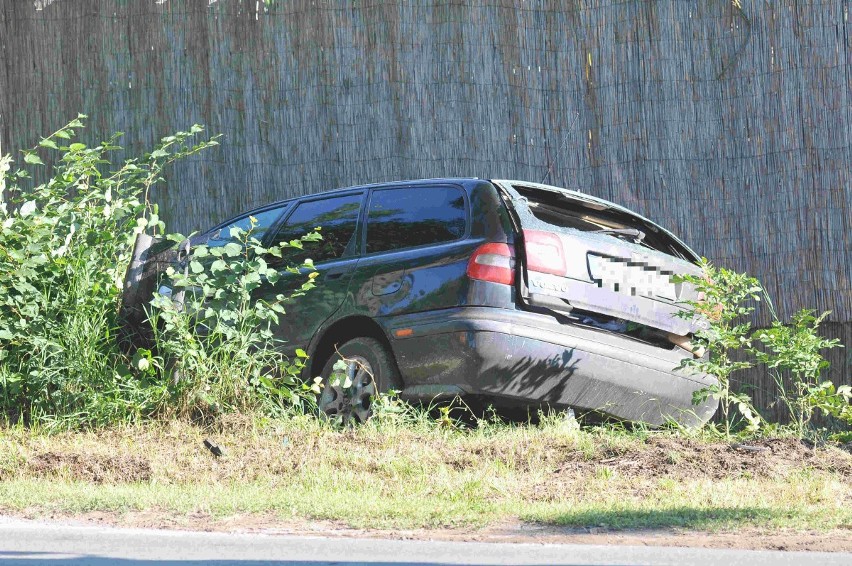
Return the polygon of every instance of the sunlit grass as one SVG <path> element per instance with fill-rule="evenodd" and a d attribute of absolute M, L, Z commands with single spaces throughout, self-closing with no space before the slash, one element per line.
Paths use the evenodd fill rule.
<path fill-rule="evenodd" d="M 123 513 L 153 509 L 166 515 L 178 516 L 201 512 L 220 518 L 244 514 L 263 514 L 281 518 L 334 520 L 358 528 L 481 527 L 509 519 L 575 527 L 639 528 L 676 527 L 727 531 L 741 526 L 827 530 L 852 525 L 851 454 L 827 446 L 810 453 L 808 461 L 785 461 L 777 468 L 733 469 L 717 478 L 684 467 L 697 451 L 722 459 L 739 456 L 714 438 L 684 440 L 670 432 L 593 429 L 578 430 L 555 418 L 539 426 L 491 424 L 471 429 L 438 427 L 433 421 L 378 422 L 354 431 L 338 431 L 309 418 L 288 421 L 241 420 L 216 431 L 176 422 L 83 433 L 40 434 L 20 429 L 0 429 L 0 509 L 28 514 L 104 512 Z M 209 436 L 225 449 L 225 456 L 216 459 L 201 443 Z M 629 465 L 642 457 L 659 469 L 646 471 Z M 664 444 L 650 461 L 655 442 Z"/>

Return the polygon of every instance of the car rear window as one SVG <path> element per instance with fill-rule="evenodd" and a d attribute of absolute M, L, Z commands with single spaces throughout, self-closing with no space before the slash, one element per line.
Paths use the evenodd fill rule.
<path fill-rule="evenodd" d="M 693 254 L 670 236 L 653 225 L 632 214 L 595 203 L 571 198 L 556 192 L 514 185 L 514 189 L 526 199 L 530 212 L 539 220 L 556 227 L 576 229 L 582 231 L 614 234 L 619 231 L 638 230 L 642 232 L 642 245 L 690 261 L 694 261 Z"/>
<path fill-rule="evenodd" d="M 309 201 L 300 203 L 279 230 L 272 242 L 272 245 L 300 238 L 319 227 L 322 241 L 304 243 L 304 249 L 286 249 L 282 260 L 269 259 L 271 264 L 289 263 L 298 264 L 309 258 L 317 263 L 343 257 L 353 251 L 355 232 L 363 194 L 360 193 Z"/>
<path fill-rule="evenodd" d="M 382 189 L 374 191 L 370 203 L 367 225 L 367 238 L 366 253 L 373 253 L 436 244 L 460 239 L 465 233 L 467 216 L 464 195 L 460 189 L 455 187 L 426 187 L 417 188 Z"/>

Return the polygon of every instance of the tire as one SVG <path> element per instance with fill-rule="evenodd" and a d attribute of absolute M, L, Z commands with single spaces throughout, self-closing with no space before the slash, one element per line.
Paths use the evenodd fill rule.
<path fill-rule="evenodd" d="M 318 401 L 319 414 L 343 425 L 350 425 L 364 423 L 372 416 L 372 404 L 375 396 L 393 389 L 400 389 L 401 382 L 394 358 L 387 348 L 378 340 L 368 337 L 360 337 L 348 341 L 338 348 L 326 362 L 321 373 L 323 388 Z M 334 364 L 342 358 L 348 363 L 346 372 L 334 372 Z"/>

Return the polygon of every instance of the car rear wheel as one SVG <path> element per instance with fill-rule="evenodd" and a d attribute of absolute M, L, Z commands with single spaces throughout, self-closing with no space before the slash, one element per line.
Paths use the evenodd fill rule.
<path fill-rule="evenodd" d="M 321 415 L 345 425 L 351 425 L 365 422 L 373 415 L 373 403 L 376 396 L 392 389 L 399 389 L 400 379 L 393 356 L 382 343 L 374 338 L 361 337 L 350 340 L 338 348 L 326 362 L 321 373 L 323 388 L 318 404 Z M 340 359 L 345 363 L 345 369 L 341 371 L 333 368 Z"/>

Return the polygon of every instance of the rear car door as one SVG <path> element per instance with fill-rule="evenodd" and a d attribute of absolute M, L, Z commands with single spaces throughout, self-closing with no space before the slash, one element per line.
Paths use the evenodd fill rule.
<path fill-rule="evenodd" d="M 321 241 L 304 243 L 304 249 L 285 248 L 282 258 L 267 257 L 268 264 L 277 268 L 282 277 L 274 284 L 265 284 L 257 291 L 260 297 L 272 303 L 280 293 L 288 297 L 301 286 L 307 278 L 308 271 L 304 270 L 299 274 L 290 273 L 286 267 L 301 265 L 308 257 L 312 260 L 318 273 L 316 287 L 305 294 L 284 302 L 286 314 L 279 319 L 276 336 L 286 342 L 285 351 L 291 352 L 298 348 L 306 348 L 316 329 L 339 308 L 345 299 L 357 259 L 358 251 L 357 240 L 358 222 L 366 192 L 360 191 L 317 198 L 305 199 L 297 203 L 272 237 L 265 243 L 269 246 L 298 239 L 320 227 Z"/>
<path fill-rule="evenodd" d="M 462 187 L 447 184 L 417 187 L 394 187 L 373 189 L 367 210 L 364 240 L 364 255 L 359 262 L 352 288 L 357 309 L 371 317 L 378 317 L 453 307 L 464 302 L 467 282 L 466 275 L 467 262 L 476 244 L 467 241 L 469 211 L 467 195 Z"/>

